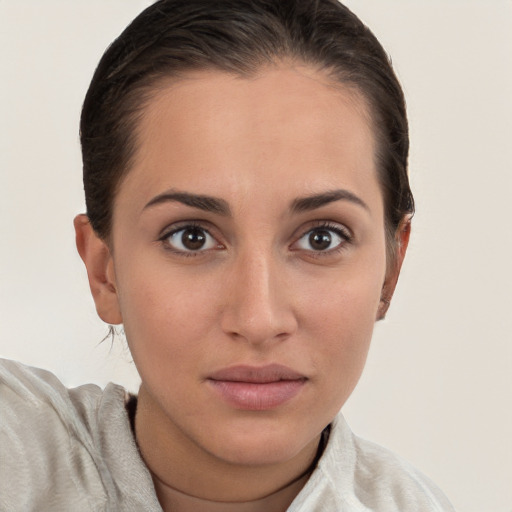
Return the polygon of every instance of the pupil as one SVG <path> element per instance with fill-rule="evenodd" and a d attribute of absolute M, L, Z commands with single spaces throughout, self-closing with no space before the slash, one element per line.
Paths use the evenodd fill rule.
<path fill-rule="evenodd" d="M 323 250 L 328 249 L 330 245 L 332 240 L 331 235 L 328 230 L 321 230 L 310 233 L 309 240 L 311 247 L 315 250 Z"/>
<path fill-rule="evenodd" d="M 197 250 L 203 247 L 204 243 L 205 245 L 206 238 L 204 234 L 200 229 L 196 228 L 189 228 L 184 231 L 182 235 L 182 242 L 185 247 L 190 250 Z"/>

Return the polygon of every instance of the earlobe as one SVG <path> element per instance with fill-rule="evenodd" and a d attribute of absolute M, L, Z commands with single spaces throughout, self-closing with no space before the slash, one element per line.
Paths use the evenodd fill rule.
<path fill-rule="evenodd" d="M 395 239 L 396 249 L 393 258 L 393 260 L 389 266 L 384 284 L 383 284 L 380 302 L 377 312 L 377 316 L 376 320 L 382 320 L 385 316 L 389 308 L 391 301 L 405 256 L 409 242 L 411 227 L 411 217 L 407 216 L 402 221 L 396 232 Z"/>
<path fill-rule="evenodd" d="M 91 291 L 96 307 L 97 312 L 101 319 L 107 323 L 112 324 L 118 324 L 122 323 L 122 318 L 120 310 L 115 279 L 114 264 L 110 250 L 106 242 L 98 236 L 90 224 L 89 219 L 86 214 L 80 214 L 75 217 L 74 222 L 77 249 L 86 267 Z"/>

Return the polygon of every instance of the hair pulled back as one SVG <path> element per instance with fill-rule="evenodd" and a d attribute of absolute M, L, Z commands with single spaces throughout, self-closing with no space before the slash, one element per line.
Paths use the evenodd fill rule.
<path fill-rule="evenodd" d="M 159 82 L 193 70 L 214 69 L 247 77 L 265 65 L 287 58 L 323 70 L 336 82 L 355 88 L 364 98 L 368 104 L 377 144 L 376 165 L 384 197 L 386 229 L 389 243 L 404 216 L 414 211 L 414 204 L 407 173 L 407 162 L 409 146 L 408 127 L 403 93 L 385 51 L 372 33 L 351 11 L 336 0 L 160 0 L 141 13 L 106 50 L 95 72 L 83 105 L 80 127 L 83 162 L 83 174 L 87 211 L 92 227 L 100 237 L 107 239 L 111 231 L 113 202 L 121 180 L 128 171 L 137 147 L 137 123 Z"/>

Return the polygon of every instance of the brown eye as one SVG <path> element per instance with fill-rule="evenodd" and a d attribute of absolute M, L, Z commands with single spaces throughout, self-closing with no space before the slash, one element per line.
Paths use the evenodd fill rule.
<path fill-rule="evenodd" d="M 182 231 L 181 240 L 182 245 L 187 249 L 195 251 L 201 249 L 206 242 L 206 236 L 203 231 L 198 228 L 190 228 Z"/>
<path fill-rule="evenodd" d="M 319 226 L 308 231 L 294 243 L 294 248 L 311 252 L 328 252 L 340 248 L 346 243 L 350 241 L 350 236 L 345 229 L 338 225 L 332 226 L 329 225 L 325 226 Z"/>
<path fill-rule="evenodd" d="M 189 252 L 200 252 L 220 246 L 217 242 L 208 232 L 208 231 L 198 226 L 186 226 L 174 231 L 162 239 L 175 251 L 184 253 Z"/>
<path fill-rule="evenodd" d="M 330 232 L 326 230 L 317 230 L 319 231 L 314 231 L 310 233 L 308 238 L 309 244 L 312 249 L 317 251 L 321 251 L 325 250 L 329 248 L 332 242 L 332 237 Z"/>

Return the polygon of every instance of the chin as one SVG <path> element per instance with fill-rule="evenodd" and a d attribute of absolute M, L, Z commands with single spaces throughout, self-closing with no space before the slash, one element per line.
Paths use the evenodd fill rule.
<path fill-rule="evenodd" d="M 212 453 L 221 459 L 231 464 L 242 465 L 250 465 L 254 466 L 280 464 L 292 459 L 305 450 L 315 453 L 319 437 L 323 427 L 319 427 L 318 431 L 304 432 L 297 431 L 298 422 L 288 427 L 275 425 L 263 425 L 255 420 L 251 420 L 251 428 L 242 428 L 238 426 L 233 430 L 227 431 L 217 438 Z"/>

